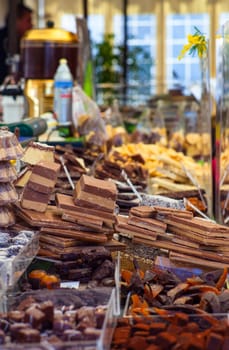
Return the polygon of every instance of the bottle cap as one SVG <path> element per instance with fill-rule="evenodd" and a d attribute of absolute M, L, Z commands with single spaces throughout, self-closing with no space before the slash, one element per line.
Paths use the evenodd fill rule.
<path fill-rule="evenodd" d="M 60 64 L 67 64 L 67 59 L 65 58 L 61 58 L 59 61 Z"/>

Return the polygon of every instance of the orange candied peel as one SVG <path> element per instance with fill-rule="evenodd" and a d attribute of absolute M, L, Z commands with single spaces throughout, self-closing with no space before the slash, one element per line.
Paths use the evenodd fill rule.
<path fill-rule="evenodd" d="M 132 303 L 130 308 L 131 312 L 132 313 L 144 315 L 149 315 L 149 306 L 147 302 L 136 294 L 132 294 L 131 297 Z"/>
<path fill-rule="evenodd" d="M 216 284 L 216 288 L 219 290 L 221 290 L 223 287 L 227 279 L 228 272 L 228 268 L 226 266 L 223 270 L 223 271 L 219 279 Z"/>
<path fill-rule="evenodd" d="M 132 273 L 130 270 L 122 269 L 121 272 L 121 277 L 124 281 L 125 282 L 128 284 L 130 284 L 131 279 L 133 275 L 133 271 Z"/>

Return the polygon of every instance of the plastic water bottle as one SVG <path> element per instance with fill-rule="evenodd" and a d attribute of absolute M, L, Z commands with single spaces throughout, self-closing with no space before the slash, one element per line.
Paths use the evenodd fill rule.
<path fill-rule="evenodd" d="M 56 114 L 59 124 L 70 124 L 72 120 L 72 94 L 73 82 L 73 78 L 68 65 L 66 59 L 62 58 L 59 62 L 59 65 L 54 76 L 54 111 Z"/>

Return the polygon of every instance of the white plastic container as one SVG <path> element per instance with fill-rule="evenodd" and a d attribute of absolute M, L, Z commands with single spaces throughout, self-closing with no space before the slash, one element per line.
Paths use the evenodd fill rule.
<path fill-rule="evenodd" d="M 1 91 L 1 101 L 3 118 L 3 122 L 6 123 L 16 123 L 21 121 L 25 114 L 25 98 L 22 91 L 19 87 L 12 85 L 8 85 L 5 89 Z"/>
<path fill-rule="evenodd" d="M 54 111 L 56 115 L 57 119 L 60 124 L 66 124 L 72 122 L 72 96 L 73 82 L 73 78 L 67 63 L 67 60 L 63 58 L 64 59 L 60 59 L 58 68 L 54 76 Z"/>

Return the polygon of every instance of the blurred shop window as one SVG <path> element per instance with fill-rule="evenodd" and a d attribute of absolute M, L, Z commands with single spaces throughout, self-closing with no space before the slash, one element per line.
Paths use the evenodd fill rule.
<path fill-rule="evenodd" d="M 135 15 L 128 15 L 127 20 L 127 31 L 128 35 L 127 40 L 128 52 L 129 52 L 127 64 L 127 96 L 130 103 L 143 103 L 153 95 L 155 91 L 155 67 L 156 45 L 156 16 L 149 14 L 137 14 Z M 114 18 L 114 23 L 115 43 L 120 46 L 123 42 L 123 17 L 117 14 Z M 135 57 L 138 64 L 135 70 L 133 57 Z"/>
<path fill-rule="evenodd" d="M 95 42 L 101 40 L 104 34 L 105 23 L 104 16 L 102 15 L 89 15 L 87 20 L 88 26 L 89 32 L 90 30 L 90 35 L 91 41 Z M 61 17 L 61 28 L 71 32 L 76 33 L 76 16 L 73 14 L 63 14 Z"/>
<path fill-rule="evenodd" d="M 201 74 L 200 69 L 200 65 L 198 56 L 186 55 L 182 60 L 178 60 L 178 56 L 183 46 L 186 42 L 187 35 L 194 33 L 196 27 L 208 37 L 209 33 L 210 19 L 208 14 L 203 13 L 201 14 L 176 14 L 168 15 L 166 19 L 166 70 L 167 88 L 170 90 L 177 89 L 181 90 L 185 94 L 190 94 L 189 88 L 194 84 L 200 83 Z"/>
<path fill-rule="evenodd" d="M 90 38 L 92 42 L 97 42 L 102 40 L 105 30 L 105 19 L 103 15 L 95 14 L 97 15 L 89 15 L 87 19 L 88 24 L 88 28 L 90 32 Z"/>
<path fill-rule="evenodd" d="M 76 33 L 76 23 L 75 16 L 72 14 L 63 14 L 61 17 L 61 28 L 71 32 Z"/>

